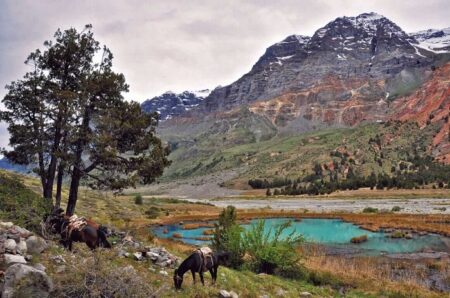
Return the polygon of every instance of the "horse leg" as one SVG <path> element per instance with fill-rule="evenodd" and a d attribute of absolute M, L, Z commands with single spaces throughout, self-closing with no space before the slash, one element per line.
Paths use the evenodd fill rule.
<path fill-rule="evenodd" d="M 201 281 L 203 286 L 205 285 L 204 282 L 203 272 L 201 270 L 199 273 Z"/>
<path fill-rule="evenodd" d="M 193 270 L 191 270 L 192 275 L 193 279 L 193 284 L 197 283 L 196 282 L 195 271 Z"/>
<path fill-rule="evenodd" d="M 218 267 L 218 266 L 214 266 L 213 273 L 214 271 L 213 281 L 213 283 L 214 285 L 217 279 Z"/>
<path fill-rule="evenodd" d="M 69 251 L 72 251 L 72 244 L 73 242 L 70 238 L 68 241 L 68 247 Z"/>
<path fill-rule="evenodd" d="M 212 280 L 212 284 L 215 284 L 214 272 L 214 268 L 210 268 L 212 269 L 209 269 L 209 271 L 211 275 Z"/>
<path fill-rule="evenodd" d="M 96 247 L 97 247 L 95 242 L 90 241 L 86 241 L 86 244 L 92 251 L 96 249 Z"/>

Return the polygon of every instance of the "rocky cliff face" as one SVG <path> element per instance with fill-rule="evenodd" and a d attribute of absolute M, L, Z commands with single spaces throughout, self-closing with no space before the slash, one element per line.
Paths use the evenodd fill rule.
<path fill-rule="evenodd" d="M 321 84 L 328 86 L 328 80 L 341 81 L 344 85 L 348 81 L 360 80 L 359 88 L 365 84 L 378 85 L 382 82 L 384 86 L 374 94 L 368 93 L 364 95 L 364 99 L 371 101 L 377 101 L 390 91 L 386 82 L 405 70 L 409 71 L 429 67 L 434 61 L 433 53 L 424 51 L 414 37 L 407 34 L 398 26 L 383 16 L 373 13 L 359 15 L 355 17 L 344 17 L 338 18 L 316 31 L 312 37 L 300 36 L 293 35 L 267 49 L 265 53 L 253 67 L 251 71 L 235 82 L 228 86 L 215 89 L 205 100 L 201 107 L 207 112 L 229 109 L 259 100 L 272 99 L 280 95 L 288 93 L 304 92 L 312 88 L 316 89 Z M 321 101 L 337 100 L 342 101 L 349 100 L 352 89 L 346 89 L 346 92 L 336 92 L 331 96 L 326 92 Z"/>
<path fill-rule="evenodd" d="M 450 106 L 450 63 L 447 64 L 435 70 L 430 78 L 419 90 L 408 96 L 399 99 L 395 101 L 392 107 L 395 113 L 391 118 L 406 121 L 416 121 L 422 128 L 428 125 L 436 125 L 437 129 L 430 148 L 434 156 L 443 162 L 450 164 L 450 132 L 449 128 Z"/>
<path fill-rule="evenodd" d="M 266 136 L 273 135 L 273 128 L 278 133 L 298 133 L 324 127 L 353 126 L 363 122 L 381 122 L 397 117 L 403 120 L 411 120 L 416 118 L 431 117 L 420 107 L 434 105 L 435 91 L 445 98 L 449 74 L 445 63 L 450 60 L 449 29 L 424 31 L 408 34 L 389 19 L 375 13 L 367 13 L 354 17 L 340 17 L 320 28 L 311 36 L 292 35 L 269 47 L 249 72 L 230 85 L 216 88 L 205 98 L 197 101 L 185 108 L 179 100 L 172 101 L 171 97 L 151 100 L 152 109 L 160 111 L 162 118 L 166 119 L 160 131 L 176 137 L 181 130 L 185 137 L 201 135 L 213 125 L 222 127 L 220 134 L 225 136 L 233 131 L 236 127 L 249 128 L 249 124 L 240 117 L 231 117 L 244 109 L 248 109 L 247 116 L 268 127 Z M 448 136 L 445 130 L 437 136 L 443 140 Z M 448 107 L 441 103 L 436 106 L 439 111 Z M 416 108 L 407 110 L 408 103 L 415 103 Z M 170 114 L 163 112 L 168 109 L 175 111 Z M 439 152 L 446 152 L 442 144 Z M 229 125 L 229 119 L 233 118 L 233 125 Z M 439 113 L 433 110 L 433 115 Z"/>

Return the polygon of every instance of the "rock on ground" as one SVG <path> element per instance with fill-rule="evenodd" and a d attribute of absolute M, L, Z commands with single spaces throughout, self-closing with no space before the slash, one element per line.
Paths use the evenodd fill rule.
<path fill-rule="evenodd" d="M 39 237 L 35 236 L 30 236 L 26 241 L 28 254 L 29 253 L 32 254 L 38 254 L 43 252 L 48 246 L 45 240 Z"/>
<path fill-rule="evenodd" d="M 220 290 L 219 293 L 219 298 L 237 298 L 239 297 L 237 293 L 233 291 L 229 291 L 229 292 L 225 290 Z"/>
<path fill-rule="evenodd" d="M 7 265 L 16 263 L 25 264 L 27 263 L 24 257 L 20 255 L 4 254 L 4 260 Z"/>
<path fill-rule="evenodd" d="M 48 297 L 53 288 L 53 285 L 51 280 L 45 272 L 24 264 L 14 264 L 5 271 L 4 284 L 1 297 L 6 298 L 20 297 L 39 298 L 43 298 Z"/>

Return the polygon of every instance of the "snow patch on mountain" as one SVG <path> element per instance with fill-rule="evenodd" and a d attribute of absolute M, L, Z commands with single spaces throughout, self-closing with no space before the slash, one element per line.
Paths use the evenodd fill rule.
<path fill-rule="evenodd" d="M 168 91 L 159 96 L 154 97 L 143 102 L 141 106 L 144 111 L 148 113 L 157 112 L 160 116 L 161 121 L 168 120 L 185 112 L 188 111 L 197 106 L 212 92 L 208 89 L 202 89 L 204 90 L 192 91 L 185 91 L 181 93 L 177 93 L 170 91 Z"/>
<path fill-rule="evenodd" d="M 436 53 L 441 53 L 450 52 L 450 27 L 442 29 L 432 29 L 424 30 L 412 33 L 409 34 L 414 37 L 418 42 L 417 46 Z"/>

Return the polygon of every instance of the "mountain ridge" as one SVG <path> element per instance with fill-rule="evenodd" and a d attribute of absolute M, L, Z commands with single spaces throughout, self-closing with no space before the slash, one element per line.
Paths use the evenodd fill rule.
<path fill-rule="evenodd" d="M 366 111 L 372 112 L 371 106 L 376 106 L 377 102 L 403 94 L 405 90 L 398 91 L 397 81 L 403 81 L 406 76 L 410 81 L 399 89 L 404 89 L 405 85 L 412 85 L 405 91 L 410 92 L 425 81 L 430 75 L 429 67 L 433 67 L 440 53 L 426 50 L 420 42 L 435 35 L 425 30 L 429 35 L 418 35 L 419 41 L 412 35 L 408 35 L 397 25 L 383 16 L 375 13 L 365 13 L 354 17 L 339 17 L 320 28 L 311 37 L 300 35 L 291 35 L 267 48 L 264 54 L 258 59 L 249 72 L 230 85 L 216 88 L 194 106 L 176 112 L 168 118 L 160 117 L 165 120 L 169 120 L 173 117 L 180 118 L 172 123 L 196 122 L 197 115 L 216 117 L 214 115 L 247 105 L 251 106 L 255 102 L 264 102 L 287 94 L 304 93 L 310 90 L 316 90 L 316 99 L 322 106 L 331 99 L 331 109 L 335 109 L 342 101 L 352 100 L 354 93 L 358 95 L 357 105 L 368 104 Z M 367 117 L 363 116 L 355 121 L 338 121 L 334 123 L 328 121 L 330 117 L 325 117 L 324 123 L 340 125 L 354 125 Z M 331 80 L 336 85 L 351 85 L 338 92 L 332 90 Z M 308 97 L 306 101 L 312 101 Z M 181 120 L 186 118 L 191 120 Z"/>

